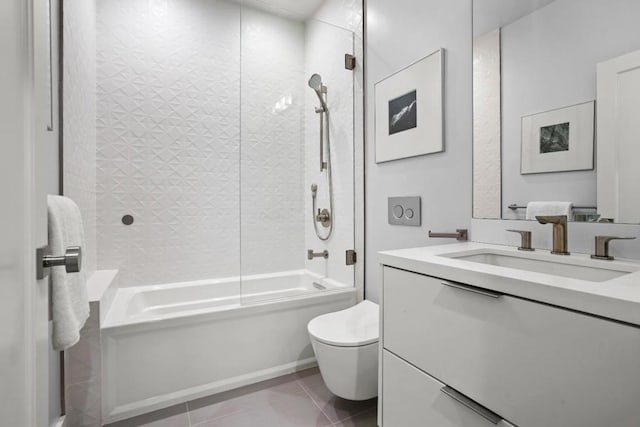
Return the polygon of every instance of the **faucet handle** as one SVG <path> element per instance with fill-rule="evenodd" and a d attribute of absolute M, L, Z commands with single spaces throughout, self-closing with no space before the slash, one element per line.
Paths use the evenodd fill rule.
<path fill-rule="evenodd" d="M 614 260 L 615 258 L 609 255 L 609 242 L 613 240 L 633 240 L 637 237 L 628 237 L 606 236 L 595 236 L 595 254 L 591 255 L 591 259 L 606 260 Z"/>
<path fill-rule="evenodd" d="M 532 235 L 531 231 L 523 230 L 517 230 L 512 229 L 508 230 L 505 230 L 509 232 L 519 233 L 521 236 L 521 244 L 519 248 L 518 246 L 518 250 L 523 251 L 535 251 L 535 249 L 533 249 L 531 244 L 532 240 Z"/>

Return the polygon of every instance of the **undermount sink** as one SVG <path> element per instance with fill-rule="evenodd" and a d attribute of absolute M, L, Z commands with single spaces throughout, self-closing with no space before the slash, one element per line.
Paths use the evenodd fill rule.
<path fill-rule="evenodd" d="M 557 261 L 549 258 L 557 255 L 541 255 L 533 254 L 527 255 L 508 252 L 501 253 L 497 251 L 471 251 L 440 255 L 444 257 L 489 265 L 546 274 L 577 279 L 594 282 L 603 282 L 635 272 L 637 269 L 630 268 L 626 269 L 621 266 L 606 265 L 594 260 L 593 265 L 584 265 L 584 261 L 580 263 L 572 262 L 570 256 Z"/>

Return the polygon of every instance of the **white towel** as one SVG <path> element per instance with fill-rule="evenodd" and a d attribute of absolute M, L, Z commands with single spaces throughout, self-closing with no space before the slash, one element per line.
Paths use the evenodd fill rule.
<path fill-rule="evenodd" d="M 85 275 L 83 271 L 76 273 L 66 273 L 65 267 L 54 267 L 50 269 L 53 330 L 53 349 L 58 350 L 64 350 L 72 346 L 79 341 L 80 331 L 89 315 L 89 306 Z M 48 196 L 49 252 L 56 256 L 64 254 L 66 249 L 71 246 L 79 246 L 85 249 L 84 233 L 81 215 L 79 208 L 71 199 L 60 196 Z"/>
<path fill-rule="evenodd" d="M 547 216 L 566 215 L 569 221 L 573 219 L 573 202 L 549 201 L 539 201 L 535 202 L 529 202 L 526 211 L 526 220 L 535 220 L 537 216 Z"/>

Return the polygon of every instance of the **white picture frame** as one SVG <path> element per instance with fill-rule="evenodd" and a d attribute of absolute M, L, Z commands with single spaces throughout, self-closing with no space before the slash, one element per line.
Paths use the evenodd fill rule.
<path fill-rule="evenodd" d="M 584 103 L 523 117 L 522 122 L 521 175 L 588 170 L 594 169 L 594 132 L 595 100 Z"/>
<path fill-rule="evenodd" d="M 375 84 L 374 90 L 375 108 L 375 143 L 376 163 L 380 163 L 405 158 L 435 153 L 444 151 L 443 75 L 444 59 L 444 49 L 438 50 Z"/>

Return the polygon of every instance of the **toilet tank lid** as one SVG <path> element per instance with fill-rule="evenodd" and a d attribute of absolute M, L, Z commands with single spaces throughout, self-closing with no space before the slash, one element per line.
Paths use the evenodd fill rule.
<path fill-rule="evenodd" d="M 366 300 L 356 305 L 344 310 L 319 316 L 311 320 L 308 325 L 308 331 L 311 336 L 321 342 L 331 345 L 347 347 L 361 346 L 377 342 L 379 339 L 379 308 L 378 304 Z"/>

